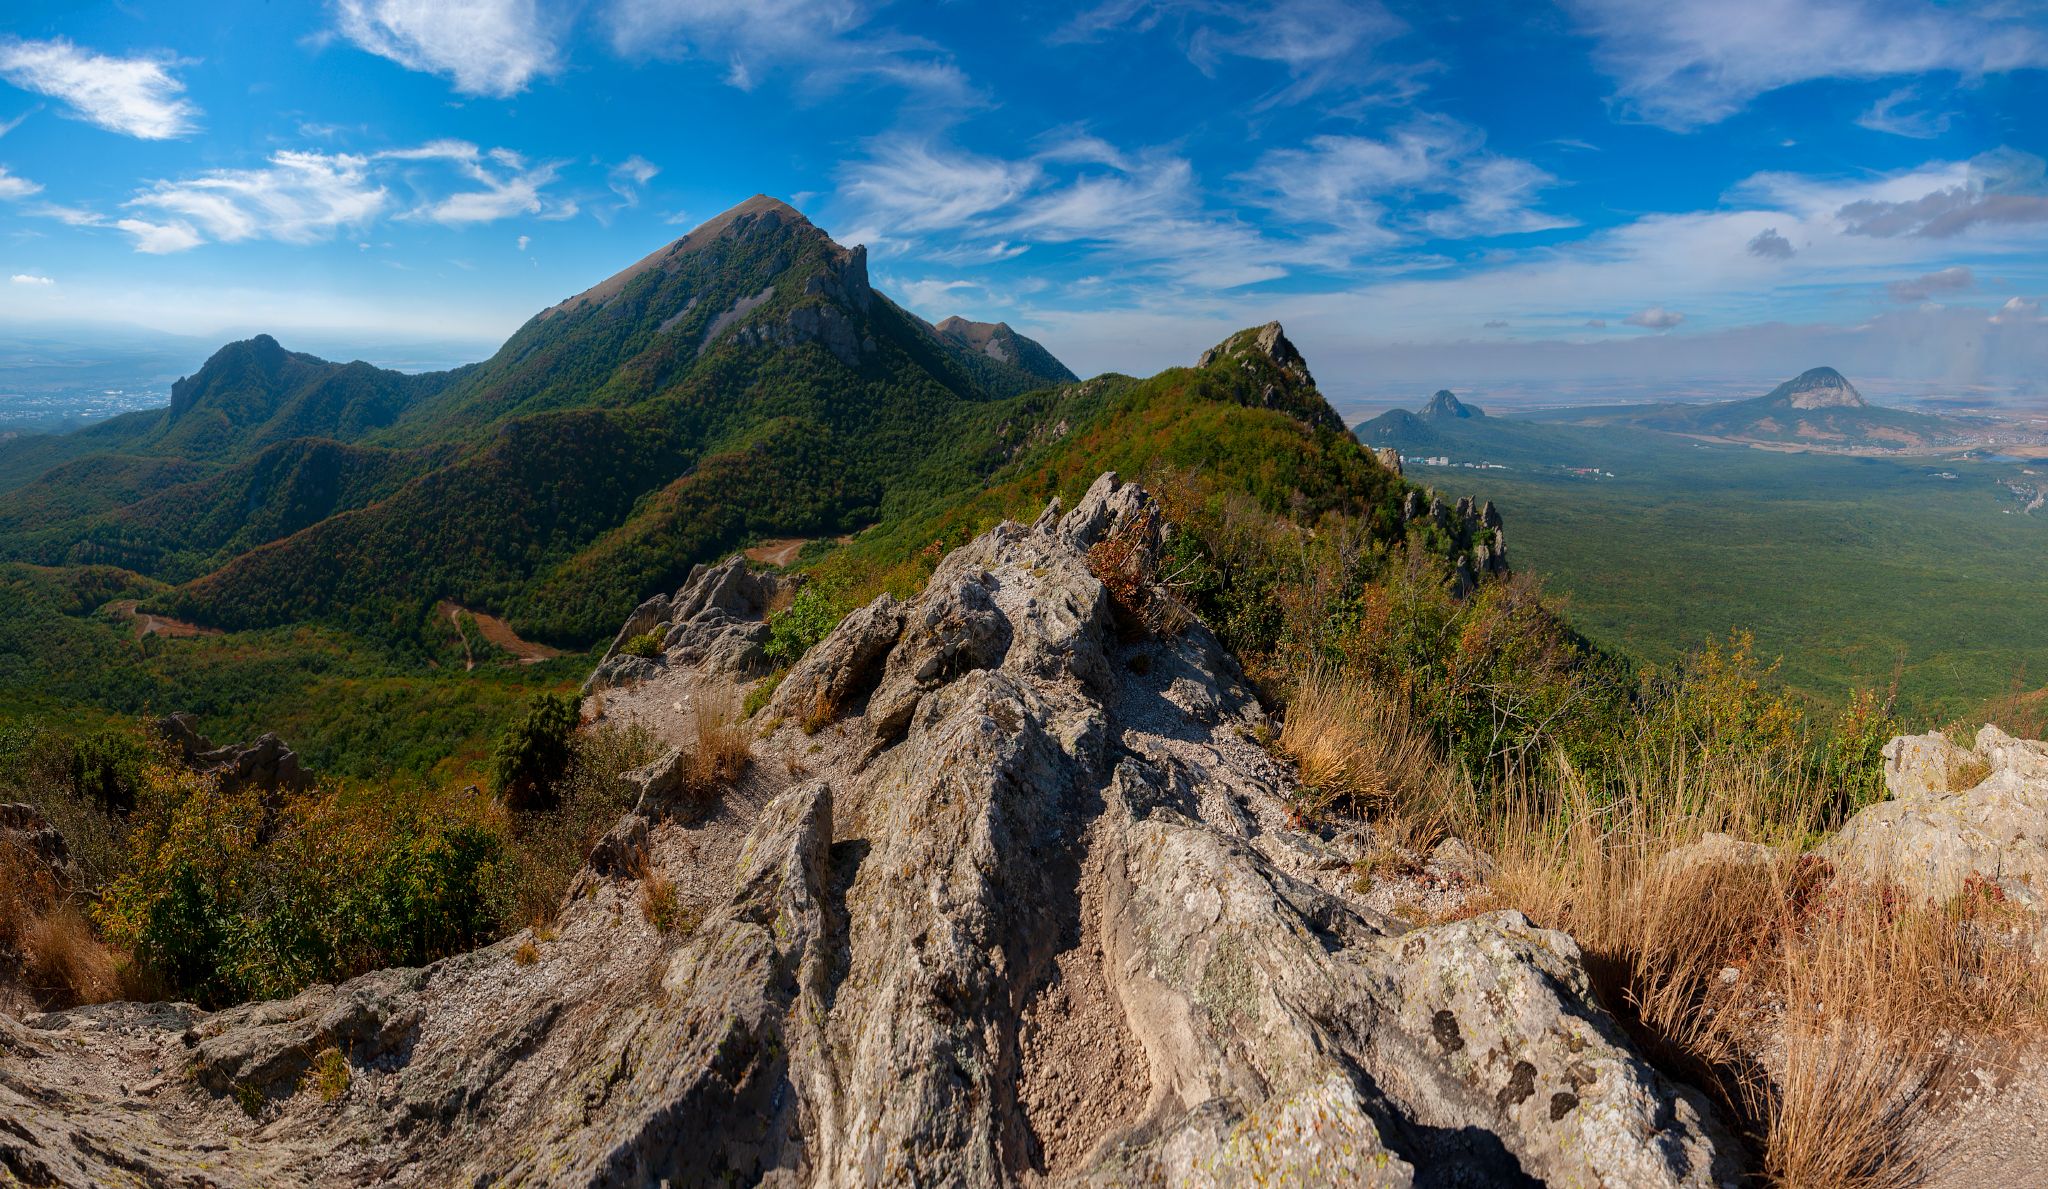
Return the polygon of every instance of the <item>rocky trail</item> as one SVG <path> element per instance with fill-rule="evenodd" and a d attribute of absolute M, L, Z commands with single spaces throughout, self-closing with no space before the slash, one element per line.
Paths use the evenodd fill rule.
<path fill-rule="evenodd" d="M 118 1004 L 0 1022 L 0 1171 L 26 1184 L 395 1185 L 1510 1185 L 1721 1186 L 1740 1178 L 1744 1158 L 1703 1097 L 1644 1062 L 1594 1000 L 1577 946 L 1510 911 L 1419 929 L 1367 906 L 1352 888 L 1344 845 L 1287 826 L 1291 772 L 1259 744 L 1265 716 L 1230 656 L 1199 622 L 1167 638 L 1137 629 L 1088 569 L 1088 548 L 1116 533 L 1141 552 L 1160 545 L 1148 495 L 1105 475 L 1074 509 L 1000 527 L 948 555 L 918 598 L 870 603 L 805 655 L 749 723 L 753 760 L 743 778 L 706 799 L 683 794 L 676 774 L 699 723 L 759 679 L 774 579 L 721 565 L 638 610 L 620 637 L 661 632 L 660 658 L 607 657 L 587 690 L 609 719 L 640 722 L 679 746 L 634 776 L 642 799 L 594 850 L 554 925 L 453 959 L 210 1014 L 186 1005 Z M 678 908 L 658 930 L 643 905 L 664 887 Z"/>

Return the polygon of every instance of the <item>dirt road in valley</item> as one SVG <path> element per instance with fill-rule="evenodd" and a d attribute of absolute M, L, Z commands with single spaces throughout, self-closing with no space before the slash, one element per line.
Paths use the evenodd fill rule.
<path fill-rule="evenodd" d="M 462 628 L 459 618 L 466 616 L 474 623 L 478 632 L 490 645 L 516 657 L 521 664 L 533 664 L 564 655 L 560 649 L 524 640 L 500 618 L 465 608 L 445 599 L 438 604 L 439 611 L 448 617 L 462 638 L 467 657 L 466 669 L 474 669 L 477 661 L 470 649 L 469 635 Z"/>

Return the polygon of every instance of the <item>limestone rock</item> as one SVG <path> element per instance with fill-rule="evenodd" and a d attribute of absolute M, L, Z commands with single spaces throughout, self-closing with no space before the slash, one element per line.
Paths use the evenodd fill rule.
<path fill-rule="evenodd" d="M 2015 739 L 1989 724 L 1978 732 L 1972 749 L 1965 752 L 1939 735 L 1894 738 L 1884 749 L 1886 783 L 1893 797 L 1860 810 L 1819 852 L 1847 869 L 1872 877 L 1895 880 L 1923 897 L 1938 901 L 1955 896 L 1972 877 L 1996 884 L 2013 900 L 2036 909 L 2048 909 L 2048 744 Z"/>
<path fill-rule="evenodd" d="M 196 717 L 186 713 L 175 713 L 155 720 L 154 729 L 171 744 L 185 764 L 194 771 L 217 777 L 224 791 L 255 787 L 270 793 L 302 790 L 310 781 L 296 754 L 273 733 L 264 733 L 256 741 L 217 747 L 196 729 Z"/>
<path fill-rule="evenodd" d="M 735 556 L 714 566 L 697 565 L 673 596 L 656 595 L 637 607 L 581 690 L 582 696 L 646 681 L 673 665 L 731 676 L 753 676 L 766 669 L 764 647 L 769 637 L 765 614 L 787 583 L 780 575 L 750 571 L 742 557 Z M 651 631 L 661 633 L 660 658 L 635 657 L 620 651 L 628 640 Z"/>
<path fill-rule="evenodd" d="M 68 883 L 70 864 L 69 850 L 61 833 L 33 806 L 17 803 L 0 803 L 0 845 L 13 847 L 56 873 Z"/>

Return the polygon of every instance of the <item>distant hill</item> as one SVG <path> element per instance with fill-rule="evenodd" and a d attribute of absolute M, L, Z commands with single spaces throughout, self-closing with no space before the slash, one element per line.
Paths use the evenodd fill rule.
<path fill-rule="evenodd" d="M 751 535 L 836 534 L 967 485 L 1008 457 L 1036 423 L 1020 395 L 1074 378 L 1046 349 L 1004 325 L 948 320 L 941 332 L 870 287 L 863 247 L 843 248 L 784 202 L 757 195 L 586 290 L 534 315 L 486 362 L 417 377 L 288 351 L 269 335 L 227 345 L 174 388 L 171 406 L 115 418 L 77 433 L 0 441 L 0 559 L 54 565 L 103 562 L 181 586 L 159 597 L 160 610 L 216 627 L 249 628 L 336 618 L 405 630 L 443 599 L 504 615 L 531 637 L 575 645 L 609 632 L 648 590 L 677 584 L 692 564 Z"/>
<path fill-rule="evenodd" d="M 1625 426 L 1690 436 L 1744 442 L 1806 446 L 1817 449 L 1893 450 L 1966 445 L 1981 435 L 1982 427 L 1968 421 L 1873 405 L 1836 369 L 1817 366 L 1781 384 L 1762 397 L 1702 405 L 1667 403 L 1549 411 L 1537 419 L 1589 425 Z"/>
<path fill-rule="evenodd" d="M 972 368 L 983 367 L 983 360 L 996 366 L 985 371 L 984 380 L 999 391 L 1014 388 L 1016 392 L 1003 391 L 1006 396 L 1051 384 L 1075 381 L 1079 378 L 1040 344 L 1016 332 L 1006 323 L 976 322 L 952 315 L 936 324 L 933 331 L 942 341 L 959 349 L 961 361 Z"/>

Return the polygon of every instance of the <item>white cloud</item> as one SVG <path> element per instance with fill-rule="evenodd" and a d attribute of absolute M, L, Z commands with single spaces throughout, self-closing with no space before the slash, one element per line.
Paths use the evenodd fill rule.
<path fill-rule="evenodd" d="M 527 251 L 531 241 L 530 237 L 526 235 L 519 235 L 516 241 L 516 248 L 518 252 L 523 253 Z"/>
<path fill-rule="evenodd" d="M 136 237 L 138 251 L 159 253 L 182 250 L 208 241 L 231 242 L 262 237 L 299 245 L 326 239 L 339 228 L 366 225 L 386 208 L 389 193 L 369 177 L 369 160 L 363 156 L 280 150 L 263 169 L 215 170 L 190 178 L 157 182 L 123 204 L 151 217 L 124 219 L 115 225 Z"/>
<path fill-rule="evenodd" d="M 488 222 L 520 214 L 534 214 L 544 218 L 573 216 L 578 208 L 570 201 L 550 202 L 542 192 L 555 178 L 559 167 L 554 162 L 528 166 L 521 154 L 500 147 L 486 151 L 469 142 L 444 138 L 412 149 L 392 150 L 377 155 L 387 161 L 439 161 L 451 164 L 460 174 L 482 187 L 431 199 L 406 212 L 404 218 L 421 219 L 451 225 Z"/>
<path fill-rule="evenodd" d="M 520 154 L 504 148 L 484 150 L 469 142 L 450 139 L 369 155 L 290 150 L 275 152 L 263 168 L 212 170 L 192 177 L 157 181 L 122 204 L 134 214 L 110 224 L 134 237 L 136 250 L 160 255 L 205 245 L 264 238 L 294 245 L 326 241 L 344 230 L 360 230 L 386 215 L 463 226 L 527 213 L 549 218 L 575 213 L 574 203 L 549 199 L 543 190 L 557 176 L 555 163 L 529 165 Z M 30 211 L 77 226 L 106 226 L 106 220 L 89 210 L 48 205 Z M 395 199 L 389 182 L 410 186 L 417 196 L 409 205 Z M 449 169 L 469 187 L 449 190 Z"/>
<path fill-rule="evenodd" d="M 951 56 L 927 40 L 869 26 L 872 6 L 859 0 L 610 0 L 604 15 L 615 51 L 624 57 L 690 57 L 723 64 L 725 81 L 740 90 L 753 90 L 768 73 L 788 69 L 799 72 L 805 89 L 828 91 L 857 80 L 879 82 L 958 100 L 970 96 L 972 89 Z"/>
<path fill-rule="evenodd" d="M 916 137 L 890 136 L 872 143 L 867 157 L 843 169 L 841 193 L 877 224 L 877 230 L 853 238 L 871 241 L 890 239 L 879 227 L 905 233 L 961 230 L 978 224 L 1016 200 L 1038 183 L 1044 172 L 1036 162 L 1007 160 L 937 145 Z"/>
<path fill-rule="evenodd" d="M 184 222 L 158 223 L 132 218 L 118 220 L 112 225 L 134 237 L 136 251 L 148 254 L 169 254 L 196 247 L 205 242 L 204 237 L 189 224 Z"/>
<path fill-rule="evenodd" d="M 1341 271 L 1393 245 L 1433 238 L 1488 236 L 1569 226 L 1569 222 L 1534 209 L 1535 193 L 1555 180 L 1530 163 L 1486 152 L 1478 132 L 1449 120 L 1419 119 L 1387 139 L 1321 136 L 1304 148 L 1269 152 L 1235 186 L 1248 204 L 1274 213 L 1263 224 L 1224 206 L 1203 186 L 1188 158 L 1167 149 L 1126 150 L 1089 135 L 1070 135 L 1017 159 L 975 152 L 931 138 L 899 133 L 873 139 L 865 156 L 841 167 L 839 196 L 851 213 L 845 239 L 868 244 L 884 256 L 914 253 L 923 261 L 968 266 L 1009 259 L 1036 246 L 1075 247 L 1111 270 L 1089 283 L 1123 290 L 1157 279 L 1214 290 L 1278 279 L 1296 270 Z"/>
<path fill-rule="evenodd" d="M 1908 280 L 1894 281 L 1887 285 L 1887 291 L 1894 301 L 1903 304 L 1914 304 L 1926 301 L 1934 295 L 1965 292 L 1974 288 L 1976 282 L 1973 271 L 1965 266 L 1952 266 Z"/>
<path fill-rule="evenodd" d="M 0 40 L 0 76 L 17 86 L 63 100 L 72 114 L 106 129 L 143 139 L 168 139 L 191 133 L 200 110 L 182 95 L 185 86 L 169 74 L 170 59 L 122 58 L 92 52 L 59 37 L 48 41 Z"/>
<path fill-rule="evenodd" d="M 629 207 L 637 206 L 642 187 L 660 172 L 659 168 L 636 153 L 609 171 L 607 179 L 610 189 L 620 197 L 624 206 Z"/>
<path fill-rule="evenodd" d="M 1881 237 L 1904 236 L 1950 238 L 1978 226 L 2048 222 L 2048 161 L 2028 153 L 2003 148 L 1977 156 L 1959 170 L 1951 169 L 1936 188 L 1911 196 L 1865 198 L 1843 205 L 1837 214 L 1852 234 Z"/>
<path fill-rule="evenodd" d="M 2041 316 L 2041 303 L 2035 300 L 2018 297 L 2011 297 L 1988 320 L 1995 325 L 2018 325 L 2048 321 Z"/>
<path fill-rule="evenodd" d="M 336 15 L 340 34 L 362 49 L 412 70 L 449 77 L 459 93 L 503 98 L 518 94 L 535 78 L 551 75 L 560 69 L 557 27 L 542 14 L 535 0 L 337 0 Z"/>
<path fill-rule="evenodd" d="M 1353 241 L 1354 251 L 1387 245 L 1420 233 L 1451 239 L 1563 228 L 1573 223 L 1535 210 L 1537 193 L 1556 184 L 1556 178 L 1529 162 L 1484 151 L 1482 133 L 1444 117 L 1420 117 L 1383 139 L 1329 134 L 1313 138 L 1305 148 L 1270 150 L 1244 178 L 1259 191 L 1257 201 L 1292 222 L 1323 224 L 1339 228 Z"/>
<path fill-rule="evenodd" d="M 43 187 L 39 184 L 11 174 L 5 165 L 0 165 L 0 199 L 20 199 L 40 192 Z"/>
<path fill-rule="evenodd" d="M 1623 107 L 1645 120 L 1679 130 L 1714 123 L 1738 111 L 1757 95 L 1797 83 L 1823 78 L 1870 79 L 1948 71 L 1975 76 L 2048 65 L 2048 31 L 2029 4 L 1979 0 L 1945 4 L 1922 0 L 1629 0 L 1565 0 L 1582 28 L 1595 39 L 1594 62 L 1615 80 Z"/>
<path fill-rule="evenodd" d="M 45 276 L 26 274 L 14 274 L 11 278 L 12 283 L 18 285 L 43 286 L 50 286 L 54 284 L 54 279 Z"/>
<path fill-rule="evenodd" d="M 1653 305 L 1629 315 L 1623 319 L 1624 324 L 1661 331 L 1674 328 L 1685 320 L 1685 314 L 1669 310 L 1660 305 Z"/>

